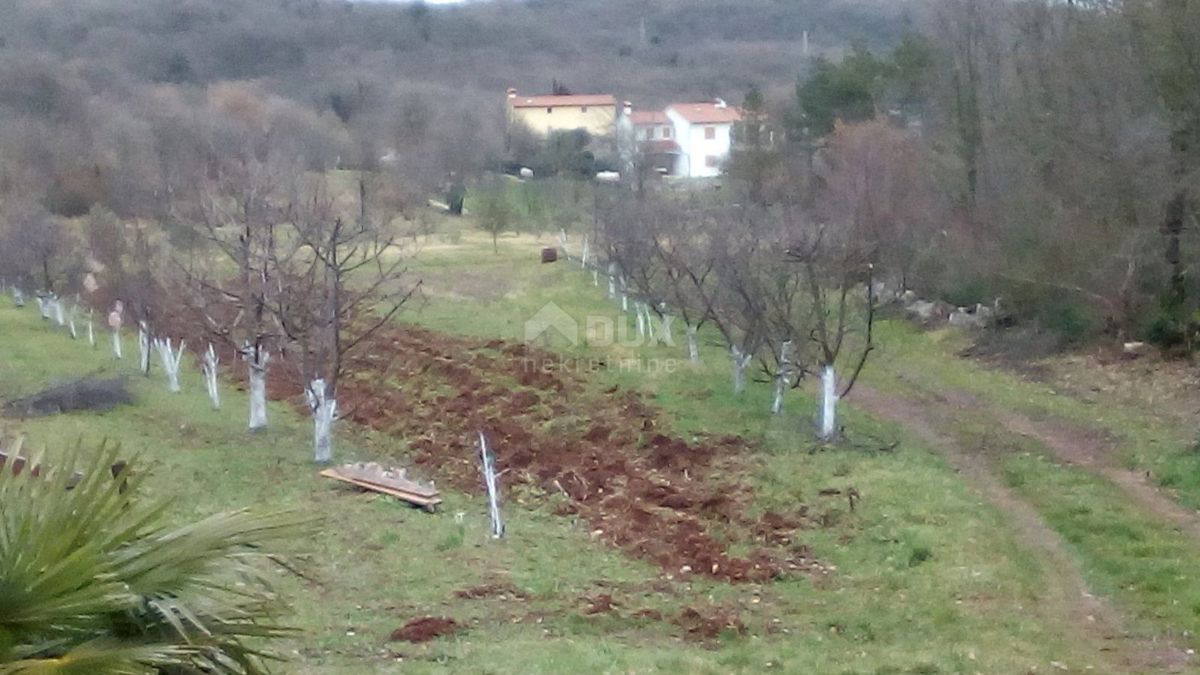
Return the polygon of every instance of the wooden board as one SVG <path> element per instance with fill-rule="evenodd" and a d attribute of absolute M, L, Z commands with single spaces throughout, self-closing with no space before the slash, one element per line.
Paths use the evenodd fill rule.
<path fill-rule="evenodd" d="M 389 495 L 431 510 L 443 501 L 435 494 L 420 494 L 343 475 L 333 468 L 329 468 L 321 471 L 319 475 L 350 484 L 369 490 Z"/>

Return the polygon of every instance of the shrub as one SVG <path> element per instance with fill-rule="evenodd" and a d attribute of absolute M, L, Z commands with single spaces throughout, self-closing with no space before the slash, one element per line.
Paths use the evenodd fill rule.
<path fill-rule="evenodd" d="M 178 528 L 166 525 L 164 504 L 138 500 L 143 477 L 117 461 L 117 446 L 104 445 L 98 451 L 77 449 L 35 471 L 12 472 L 12 464 L 0 470 L 0 583 L 0 672 L 77 673 L 204 672 L 254 675 L 266 672 L 260 639 L 279 637 L 292 632 L 270 621 L 278 604 L 257 564 L 266 554 L 257 547 L 262 542 L 299 533 L 299 521 L 284 513 L 257 515 L 244 511 L 218 514 Z"/>

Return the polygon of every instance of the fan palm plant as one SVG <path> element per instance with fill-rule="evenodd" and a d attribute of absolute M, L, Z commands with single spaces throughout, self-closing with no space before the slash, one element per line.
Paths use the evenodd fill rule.
<path fill-rule="evenodd" d="M 292 632 L 272 621 L 280 604 L 262 573 L 260 543 L 298 534 L 303 524 L 290 513 L 254 514 L 244 510 L 214 515 L 189 525 L 174 527 L 165 522 L 165 504 L 137 498 L 144 477 L 117 460 L 118 447 L 105 443 L 97 450 L 78 447 L 35 471 L 13 472 L 13 463 L 0 469 L 0 673 L 63 674 L 154 673 L 177 675 L 200 673 L 264 674 L 271 655 L 262 650 L 266 641 Z"/>

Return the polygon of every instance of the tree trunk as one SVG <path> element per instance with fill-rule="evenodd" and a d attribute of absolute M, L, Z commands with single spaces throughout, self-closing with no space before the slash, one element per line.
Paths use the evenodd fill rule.
<path fill-rule="evenodd" d="M 217 379 L 219 359 L 211 343 L 205 353 L 202 367 L 206 384 L 206 389 L 214 410 L 220 410 L 220 393 Z"/>
<path fill-rule="evenodd" d="M 835 369 L 832 364 L 826 364 L 822 371 L 822 406 L 821 410 L 819 436 L 821 440 L 828 441 L 835 440 L 837 436 L 836 409 L 838 398 L 836 387 L 837 382 Z"/>
<path fill-rule="evenodd" d="M 733 390 L 735 394 L 741 394 L 745 388 L 745 376 L 747 368 L 752 358 L 750 354 L 744 353 L 738 346 L 732 346 L 731 351 L 733 359 Z"/>
<path fill-rule="evenodd" d="M 249 374 L 249 429 L 253 431 L 266 428 L 267 424 L 266 387 L 267 367 L 270 357 L 269 353 L 259 347 L 248 347 L 245 353 L 248 362 Z"/>
<path fill-rule="evenodd" d="M 336 418 L 336 399 L 328 395 L 325 381 L 319 378 L 313 381 L 306 392 L 306 396 L 313 415 L 314 427 L 314 461 L 319 464 L 327 464 L 332 461 L 333 453 L 333 425 Z"/>
<path fill-rule="evenodd" d="M 791 375 L 790 364 L 792 342 L 789 340 L 782 343 L 780 351 L 780 357 L 779 368 L 775 380 L 775 392 L 772 407 L 772 414 L 777 415 L 782 412 L 783 398 Z"/>
<path fill-rule="evenodd" d="M 692 364 L 699 364 L 701 360 L 698 345 L 698 337 L 697 339 L 698 328 L 692 325 L 688 324 L 686 330 L 689 352 L 689 358 Z"/>
<path fill-rule="evenodd" d="M 139 356 L 139 368 L 145 376 L 149 376 L 150 370 L 150 355 L 151 345 L 148 331 L 145 321 L 139 322 L 138 340 Z"/>

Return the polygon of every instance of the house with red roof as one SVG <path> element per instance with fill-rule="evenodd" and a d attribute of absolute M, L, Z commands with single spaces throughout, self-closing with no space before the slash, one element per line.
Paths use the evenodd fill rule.
<path fill-rule="evenodd" d="M 735 126 L 742 121 L 743 115 L 740 108 L 728 105 L 722 98 L 710 102 L 674 103 L 667 106 L 663 113 L 672 127 L 673 140 L 679 149 L 672 175 L 696 178 L 718 177 L 733 148 Z"/>
<path fill-rule="evenodd" d="M 597 137 L 610 137 L 615 133 L 617 118 L 617 99 L 609 94 L 533 95 L 521 95 L 516 89 L 510 88 L 507 92 L 507 111 L 509 124 L 522 124 L 538 135 L 547 136 L 554 132 L 582 129 Z"/>

